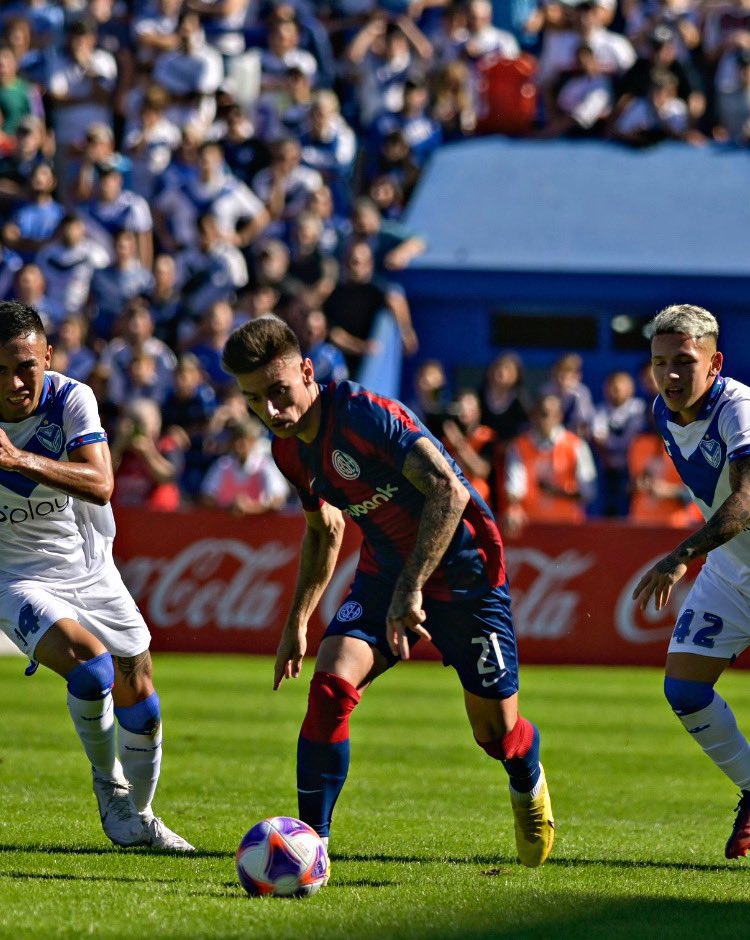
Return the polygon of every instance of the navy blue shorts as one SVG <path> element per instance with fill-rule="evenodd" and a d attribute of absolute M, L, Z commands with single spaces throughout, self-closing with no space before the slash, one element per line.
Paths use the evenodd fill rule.
<path fill-rule="evenodd" d="M 442 655 L 444 665 L 455 668 L 464 689 L 482 698 L 505 699 L 518 692 L 518 657 L 507 584 L 491 590 L 480 598 L 447 602 L 425 599 L 423 606 L 426 614 L 424 626 L 431 635 L 433 643 Z M 391 589 L 382 582 L 357 574 L 348 596 L 327 628 L 325 636 L 350 636 L 363 640 L 380 652 L 391 666 L 401 659 L 392 653 L 386 639 L 386 617 L 392 594 Z M 408 644 L 413 647 L 420 638 L 407 629 Z"/>

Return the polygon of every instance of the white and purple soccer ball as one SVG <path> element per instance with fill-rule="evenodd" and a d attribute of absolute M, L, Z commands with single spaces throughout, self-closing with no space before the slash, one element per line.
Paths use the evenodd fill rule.
<path fill-rule="evenodd" d="M 330 867 L 326 847 L 319 835 L 307 824 L 293 817 L 279 816 L 262 820 L 253 826 L 242 839 L 236 854 L 236 864 L 240 882 L 250 896 L 270 895 L 288 897 L 300 897 L 314 894 L 327 883 Z"/>

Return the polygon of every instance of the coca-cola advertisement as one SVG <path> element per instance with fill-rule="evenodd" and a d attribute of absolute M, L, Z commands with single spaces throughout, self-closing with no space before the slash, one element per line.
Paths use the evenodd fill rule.
<path fill-rule="evenodd" d="M 274 653 L 294 586 L 305 518 L 294 514 L 239 518 L 214 510 L 153 514 L 147 527 L 139 511 L 123 509 L 118 512 L 117 560 L 126 582 L 150 626 L 155 650 L 170 651 Z M 631 600 L 632 590 L 644 571 L 678 542 L 681 534 L 673 528 L 635 527 L 615 522 L 590 522 L 584 525 L 530 525 L 519 538 L 506 541 L 506 558 L 521 659 L 525 663 L 661 665 L 681 600 L 698 568 L 677 586 L 665 611 L 641 611 Z M 310 626 L 310 647 L 313 652 L 325 627 L 338 608 L 353 577 L 359 553 L 359 531 L 348 523 L 338 565 Z M 436 658 L 436 650 L 423 640 L 414 652 L 417 658 Z"/>

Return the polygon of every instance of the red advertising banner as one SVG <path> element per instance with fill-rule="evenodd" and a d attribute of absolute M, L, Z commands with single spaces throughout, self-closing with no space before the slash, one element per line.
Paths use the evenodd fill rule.
<path fill-rule="evenodd" d="M 294 585 L 305 519 L 297 515 L 271 515 L 241 519 L 213 510 L 144 515 L 140 510 L 119 510 L 116 558 L 124 578 L 150 626 L 156 651 L 235 652 L 274 653 Z M 520 539 L 507 541 L 506 550 L 515 622 L 522 663 L 661 665 L 680 602 L 690 584 L 689 578 L 679 584 L 666 611 L 638 610 L 629 598 L 642 573 L 680 541 L 679 529 L 634 527 L 614 522 L 591 522 L 581 526 L 539 525 L 527 527 Z M 337 569 L 311 624 L 311 652 L 347 592 L 358 558 L 359 537 L 355 526 L 348 525 Z M 436 650 L 422 641 L 414 654 L 423 658 L 436 656 Z"/>

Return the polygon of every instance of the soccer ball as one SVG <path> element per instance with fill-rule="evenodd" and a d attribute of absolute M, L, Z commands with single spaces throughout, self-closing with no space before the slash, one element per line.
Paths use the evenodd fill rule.
<path fill-rule="evenodd" d="M 236 854 L 236 865 L 241 884 L 251 896 L 271 895 L 288 897 L 293 896 L 300 897 L 314 894 L 327 883 L 330 868 L 326 847 L 319 835 L 307 824 L 293 817 L 279 816 L 262 820 L 253 826 L 242 839 Z"/>

